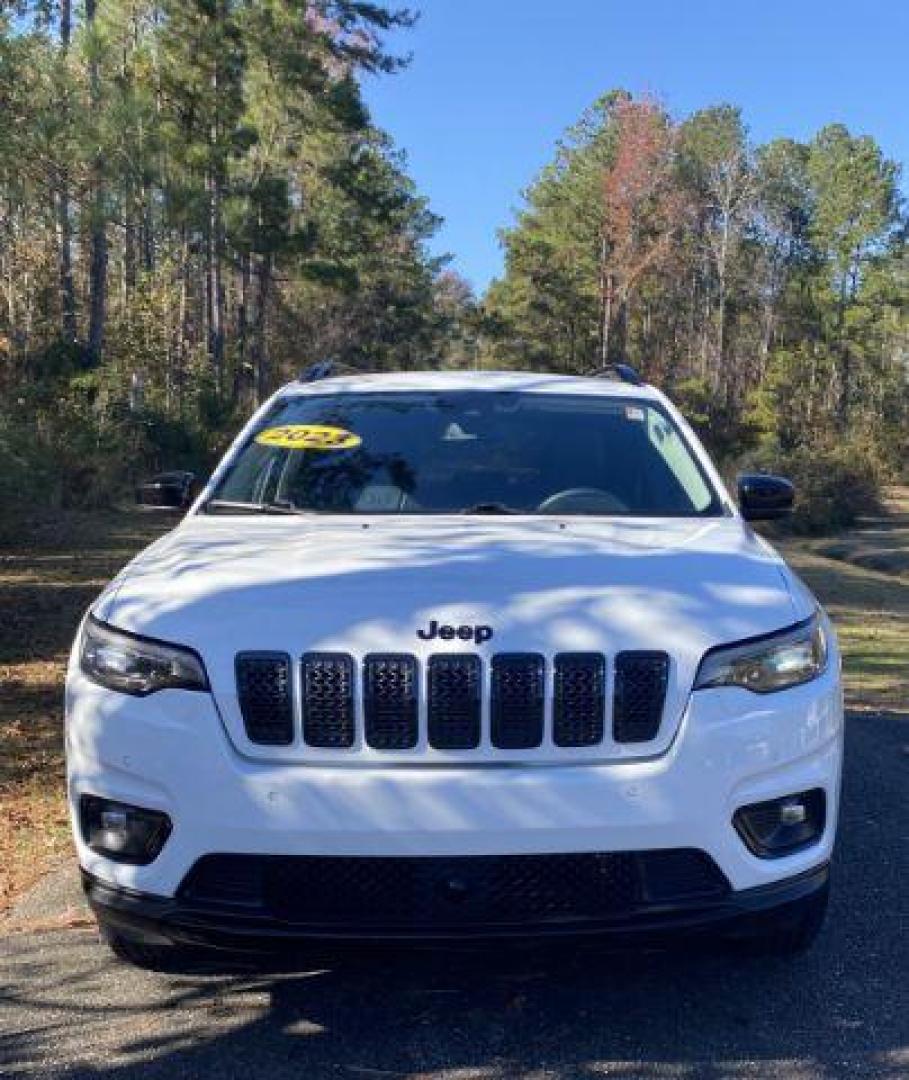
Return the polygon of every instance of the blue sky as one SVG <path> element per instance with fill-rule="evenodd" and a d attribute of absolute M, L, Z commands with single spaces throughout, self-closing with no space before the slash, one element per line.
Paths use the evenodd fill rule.
<path fill-rule="evenodd" d="M 418 28 L 399 36 L 396 43 L 413 52 L 413 64 L 400 75 L 367 80 L 366 94 L 375 118 L 407 153 L 411 175 L 446 223 L 434 248 L 454 254 L 454 266 L 480 291 L 503 267 L 495 230 L 509 223 L 522 191 L 550 157 L 559 134 L 601 93 L 616 86 L 657 95 L 677 117 L 720 101 L 740 105 L 755 141 L 783 135 L 805 139 L 826 122 L 842 121 L 855 132 L 875 135 L 889 156 L 909 164 L 909 0 L 722 0 L 409 0 L 423 12 Z"/>

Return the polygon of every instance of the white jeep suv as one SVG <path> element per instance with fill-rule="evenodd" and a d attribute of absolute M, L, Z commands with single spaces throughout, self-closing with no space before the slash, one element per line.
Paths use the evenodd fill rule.
<path fill-rule="evenodd" d="M 793 951 L 810 943 L 823 920 L 839 798 L 843 727 L 839 655 L 831 624 L 811 594 L 746 520 L 783 515 L 792 505 L 792 486 L 775 476 L 740 477 L 738 508 L 688 425 L 664 395 L 623 369 L 586 378 L 520 373 L 417 373 L 305 379 L 281 389 L 248 423 L 180 524 L 136 558 L 90 607 L 73 648 L 66 693 L 69 804 L 86 892 L 113 949 L 135 963 L 158 964 L 182 944 L 257 949 L 291 941 L 420 939 L 437 941 L 707 931 Z"/>

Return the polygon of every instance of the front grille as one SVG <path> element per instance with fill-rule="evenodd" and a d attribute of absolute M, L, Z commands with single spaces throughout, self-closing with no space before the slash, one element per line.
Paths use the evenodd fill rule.
<path fill-rule="evenodd" d="M 371 748 L 386 750 L 401 750 L 413 748 L 418 741 L 418 707 L 416 681 L 416 659 L 407 654 L 375 654 L 366 657 L 364 663 L 364 685 L 363 692 L 366 741 Z"/>
<path fill-rule="evenodd" d="M 286 654 L 271 652 L 243 652 L 236 657 L 235 665 L 239 705 L 248 738 L 253 742 L 265 745 L 289 745 L 293 740 L 294 729 L 290 683 L 290 659 Z"/>
<path fill-rule="evenodd" d="M 334 653 L 308 653 L 302 659 L 302 694 L 304 739 L 310 746 L 324 748 L 350 748 L 355 740 L 353 683 L 353 660 L 349 655 Z"/>
<path fill-rule="evenodd" d="M 539 746 L 542 740 L 544 715 L 544 658 L 537 654 L 512 653 L 495 655 L 492 662 L 491 701 L 491 734 L 493 745 L 500 749 L 527 749 Z"/>
<path fill-rule="evenodd" d="M 481 660 L 476 656 L 467 654 L 433 655 L 428 662 L 428 687 L 427 702 L 429 743 L 432 747 L 442 750 L 467 750 L 476 748 L 480 741 L 481 705 Z"/>
<path fill-rule="evenodd" d="M 179 897 L 202 907 L 248 911 L 255 896 L 262 915 L 287 923 L 339 932 L 359 929 L 420 930 L 453 928 L 561 925 L 622 917 L 649 903 L 663 904 L 720 897 L 730 888 L 725 878 L 707 854 L 691 848 L 668 851 L 435 857 L 345 857 L 210 855 L 198 861 L 181 887 Z"/>
<path fill-rule="evenodd" d="M 553 717 L 553 741 L 559 747 L 576 747 L 596 745 L 602 741 L 604 729 L 605 693 L 605 659 L 601 654 L 593 653 L 558 654 L 555 659 Z"/>
<path fill-rule="evenodd" d="M 468 752 L 485 746 L 504 751 L 532 750 L 545 746 L 569 750 L 603 745 L 609 714 L 614 743 L 645 743 L 659 736 L 671 665 L 666 652 L 627 651 L 615 657 L 611 710 L 607 700 L 609 661 L 601 652 L 560 653 L 553 658 L 551 710 L 547 698 L 547 661 L 537 653 L 502 653 L 492 656 L 487 691 L 481 656 L 468 653 L 442 653 L 429 656 L 425 669 L 425 694 L 417 661 L 413 654 L 370 654 L 359 664 L 345 653 L 315 652 L 302 654 L 298 680 L 289 657 L 281 652 L 242 652 L 235 658 L 238 700 L 247 737 L 256 744 L 282 746 L 298 741 L 313 749 L 345 751 L 364 747 L 384 751 L 408 751 L 424 745 L 441 752 Z M 489 727 L 485 732 L 483 718 L 487 692 Z M 296 727 L 295 709 L 299 710 L 303 727 Z"/>
<path fill-rule="evenodd" d="M 626 743 L 646 742 L 655 738 L 659 730 L 668 683 L 669 659 L 665 653 L 648 651 L 618 653 L 615 664 L 615 678 L 613 724 L 614 737 L 617 742 Z"/>

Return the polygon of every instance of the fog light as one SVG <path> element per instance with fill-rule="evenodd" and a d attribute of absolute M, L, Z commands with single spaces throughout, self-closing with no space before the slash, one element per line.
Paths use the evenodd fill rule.
<path fill-rule="evenodd" d="M 812 790 L 742 807 L 734 814 L 733 823 L 740 836 L 752 853 L 763 858 L 772 858 L 791 854 L 815 843 L 824 831 L 826 812 L 826 798 L 823 789 Z"/>
<path fill-rule="evenodd" d="M 80 819 L 82 836 L 92 850 L 114 861 L 136 865 L 148 865 L 158 856 L 172 829 L 172 823 L 167 814 L 84 794 L 80 799 Z"/>
<path fill-rule="evenodd" d="M 785 802 L 781 804 L 779 813 L 781 823 L 785 825 L 798 825 L 804 823 L 807 819 L 807 809 L 804 803 L 795 800 Z"/>

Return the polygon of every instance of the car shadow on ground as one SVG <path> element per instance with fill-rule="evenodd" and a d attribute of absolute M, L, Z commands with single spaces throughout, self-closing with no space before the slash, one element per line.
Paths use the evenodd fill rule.
<path fill-rule="evenodd" d="M 829 921 L 816 948 L 796 959 L 759 959 L 700 945 L 659 952 L 612 953 L 588 948 L 515 954 L 385 954 L 294 972 L 280 968 L 161 975 L 134 971 L 109 958 L 89 931 L 10 937 L 1 948 L 0 1070 L 4 1075 L 149 1080 L 177 1077 L 437 1077 L 453 1080 L 514 1078 L 671 1077 L 883 1077 L 887 1080 L 909 1077 L 909 961 L 904 890 L 909 822 L 905 797 L 909 719 L 891 714 L 852 718 L 841 835 Z"/>

